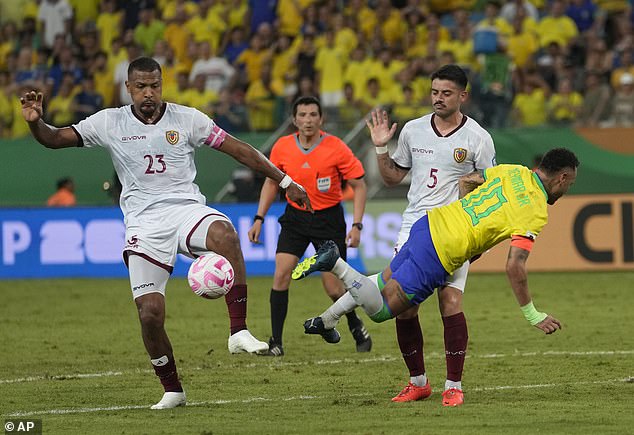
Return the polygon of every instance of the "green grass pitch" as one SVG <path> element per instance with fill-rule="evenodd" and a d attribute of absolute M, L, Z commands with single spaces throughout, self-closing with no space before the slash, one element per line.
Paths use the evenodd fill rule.
<path fill-rule="evenodd" d="M 607 273 L 530 273 L 529 280 L 536 307 L 557 317 L 565 328 L 549 337 L 527 324 L 522 316 L 504 274 L 471 274 L 464 301 L 470 338 L 463 382 L 465 393 L 465 406 L 448 410 L 440 404 L 445 371 L 442 329 L 435 295 L 423 304 L 420 314 L 425 336 L 426 367 L 434 392 L 428 400 L 396 405 L 389 400 L 408 382 L 408 374 L 399 354 L 393 321 L 375 325 L 361 312 L 375 343 L 371 353 L 356 353 L 345 320 L 338 326 L 343 338 L 337 346 L 324 343 L 319 337 L 303 335 L 302 321 L 323 311 L 329 303 L 317 277 L 292 284 L 284 339 L 285 357 L 271 358 L 227 353 L 228 319 L 224 300 L 207 301 L 192 294 L 183 278 L 170 281 L 167 297 L 167 329 L 173 345 L 181 377 L 188 396 L 188 407 L 162 411 L 147 409 L 163 395 L 141 342 L 138 320 L 127 280 L 32 280 L 0 282 L 0 413 L 5 420 L 18 418 L 41 419 L 44 434 L 491 434 L 617 434 L 634 433 L 634 272 Z M 259 339 L 267 340 L 270 333 L 269 302 L 270 278 L 250 278 L 248 327 Z"/>

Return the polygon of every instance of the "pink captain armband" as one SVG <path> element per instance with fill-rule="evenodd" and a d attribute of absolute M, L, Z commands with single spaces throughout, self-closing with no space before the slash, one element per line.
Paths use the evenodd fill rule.
<path fill-rule="evenodd" d="M 214 149 L 218 149 L 225 139 L 227 134 L 223 129 L 216 125 L 214 125 L 210 134 L 204 143 Z"/>

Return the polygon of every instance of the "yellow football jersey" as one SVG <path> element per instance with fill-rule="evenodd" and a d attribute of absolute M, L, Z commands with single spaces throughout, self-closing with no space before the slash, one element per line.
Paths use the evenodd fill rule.
<path fill-rule="evenodd" d="M 446 206 L 428 211 L 431 236 L 439 258 L 447 272 L 451 273 L 459 267 L 468 259 L 487 250 L 504 240 L 516 235 L 533 238 L 537 236 L 547 222 L 547 194 L 539 177 L 528 168 L 520 165 L 498 165 L 484 171 L 485 183 L 461 199 Z"/>

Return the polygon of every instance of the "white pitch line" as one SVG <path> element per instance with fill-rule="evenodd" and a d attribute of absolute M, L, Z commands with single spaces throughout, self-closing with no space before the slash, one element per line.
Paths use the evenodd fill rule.
<path fill-rule="evenodd" d="M 55 409 L 37 411 L 20 411 L 5 415 L 8 417 L 27 417 L 45 415 L 60 415 L 69 414 L 92 413 L 107 411 L 122 411 L 142 409 L 149 409 L 151 405 L 128 405 L 124 406 L 99 407 L 87 408 Z M 510 385 L 487 387 L 477 387 L 469 389 L 469 391 L 487 391 L 519 389 L 552 388 L 567 386 L 588 385 L 622 383 L 629 383 L 634 382 L 634 377 L 628 377 L 598 381 L 585 381 L 562 383 L 534 384 L 524 385 Z M 256 397 L 244 399 L 231 399 L 195 402 L 189 402 L 186 407 L 197 407 L 213 405 L 235 404 L 236 403 L 244 404 L 256 402 L 279 402 L 300 401 L 324 399 L 327 398 L 322 396 L 302 395 L 283 398 L 274 398 Z M 350 394 L 343 396 L 336 396 L 347 398 L 371 396 L 375 396 L 375 393 L 363 393 L 359 394 Z"/>
<path fill-rule="evenodd" d="M 375 363 L 401 361 L 401 357 L 386 355 L 368 358 L 355 359 L 351 358 L 324 360 L 289 362 L 284 361 L 258 362 L 239 364 L 232 364 L 233 367 L 249 368 L 264 367 L 287 367 L 317 365 L 330 365 L 360 363 Z M 533 352 L 518 352 L 510 354 L 483 354 L 479 355 L 467 354 L 467 358 L 480 358 L 485 359 L 496 358 L 519 357 L 560 356 L 607 356 L 630 355 L 634 355 L 634 350 L 617 350 L 613 351 L 555 351 Z M 120 376 L 132 373 L 153 373 L 152 369 L 137 369 L 133 371 L 109 371 L 100 373 L 82 374 L 65 374 L 49 376 L 32 376 L 10 379 L 0 379 L 0 384 L 6 384 L 41 381 L 56 380 L 66 380 L 101 377 Z M 444 358 L 445 355 L 437 352 L 429 352 L 424 354 L 426 358 Z M 195 371 L 206 370 L 206 368 L 200 367 L 188 367 L 182 371 Z M 259 361 L 264 361 L 264 359 L 259 359 Z"/>

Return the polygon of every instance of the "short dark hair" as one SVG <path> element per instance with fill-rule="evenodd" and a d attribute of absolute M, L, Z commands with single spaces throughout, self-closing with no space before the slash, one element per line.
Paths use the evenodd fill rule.
<path fill-rule="evenodd" d="M 129 64 L 128 71 L 128 76 L 130 76 L 133 71 L 153 72 L 153 71 L 157 70 L 162 73 L 161 67 L 159 63 L 152 58 L 148 57 L 140 57 L 135 59 Z"/>
<path fill-rule="evenodd" d="M 549 174 L 554 174 L 566 168 L 576 169 L 580 163 L 575 154 L 567 148 L 554 148 L 545 153 L 541 160 L 538 168 Z"/>
<path fill-rule="evenodd" d="M 302 96 L 295 100 L 292 107 L 292 114 L 294 118 L 297 114 L 297 109 L 299 105 L 308 105 L 313 104 L 317 105 L 320 118 L 322 115 L 322 110 L 321 105 L 319 99 L 313 96 Z"/>
<path fill-rule="evenodd" d="M 461 89 L 465 90 L 468 84 L 468 80 L 467 76 L 465 72 L 462 68 L 457 65 L 453 64 L 449 64 L 441 67 L 433 73 L 432 72 L 431 79 L 432 81 L 436 79 L 444 80 L 448 80 L 453 82 L 458 85 Z"/>
<path fill-rule="evenodd" d="M 59 189 L 69 184 L 73 183 L 73 179 L 70 177 L 64 177 L 57 180 L 56 185 L 57 189 Z"/>

